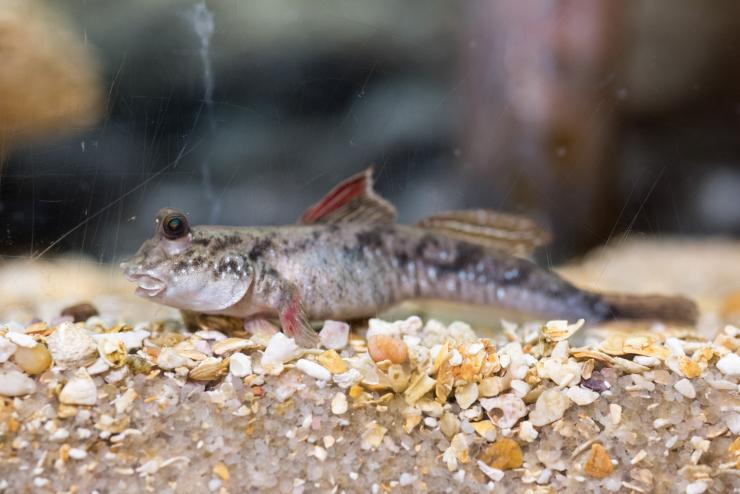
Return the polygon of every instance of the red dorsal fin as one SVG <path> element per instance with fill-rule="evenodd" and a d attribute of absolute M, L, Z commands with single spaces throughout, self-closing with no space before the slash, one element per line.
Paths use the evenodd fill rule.
<path fill-rule="evenodd" d="M 550 239 L 549 233 L 532 220 L 526 217 L 488 210 L 479 209 L 477 210 L 463 210 L 440 213 L 424 219 L 419 222 L 417 226 L 463 240 L 510 252 L 517 255 L 527 256 L 538 246 L 546 244 Z"/>
<path fill-rule="evenodd" d="M 373 224 L 394 223 L 396 216 L 396 210 L 390 203 L 378 195 L 373 189 L 372 166 L 338 184 L 321 200 L 307 209 L 298 222 L 302 224 L 326 224 L 359 223 Z"/>

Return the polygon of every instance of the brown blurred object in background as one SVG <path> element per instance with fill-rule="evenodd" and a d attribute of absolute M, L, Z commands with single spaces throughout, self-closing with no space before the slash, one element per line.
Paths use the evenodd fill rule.
<path fill-rule="evenodd" d="M 595 2 L 588 0 L 560 0 L 549 2 L 525 2 L 506 0 L 497 2 L 469 2 L 466 22 L 471 33 L 471 42 L 463 48 L 463 73 L 467 103 L 462 141 L 468 165 L 473 173 L 485 176 L 488 183 L 494 184 L 496 196 L 529 204 L 537 210 L 547 212 L 555 230 L 568 240 L 590 245 L 599 240 L 608 224 L 603 221 L 611 204 L 609 192 L 614 170 L 610 165 L 609 150 L 615 125 L 614 92 L 611 84 L 622 61 L 619 52 L 626 4 L 619 2 Z"/>
<path fill-rule="evenodd" d="M 548 0 L 525 2 L 467 2 L 462 39 L 461 85 L 465 87 L 461 143 L 471 182 L 492 184 L 490 193 L 504 208 L 513 203 L 521 209 L 532 209 L 547 217 L 555 234 L 553 255 L 559 258 L 636 232 L 739 233 L 740 181 L 738 127 L 740 120 L 740 68 L 737 55 L 740 45 L 740 3 L 730 0 L 705 3 L 683 0 L 626 1 Z"/>
<path fill-rule="evenodd" d="M 1 0 L 0 5 L 0 59 L 3 65 L 0 74 L 0 159 L 16 144 L 33 139 L 52 137 L 75 132 L 94 124 L 101 111 L 102 95 L 96 62 L 81 33 L 73 32 L 63 18 L 42 2 L 33 0 Z"/>

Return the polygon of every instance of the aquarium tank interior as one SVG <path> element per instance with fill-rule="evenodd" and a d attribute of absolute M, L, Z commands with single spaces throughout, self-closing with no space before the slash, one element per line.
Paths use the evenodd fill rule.
<path fill-rule="evenodd" d="M 1 0 L 0 22 L 0 493 L 45 492 L 278 493 L 610 492 L 721 493 L 740 491 L 740 5 L 733 1 L 472 0 L 467 2 L 318 0 Z"/>

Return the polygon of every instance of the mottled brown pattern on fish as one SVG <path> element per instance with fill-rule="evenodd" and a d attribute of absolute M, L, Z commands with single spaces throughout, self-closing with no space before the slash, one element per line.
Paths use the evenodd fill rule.
<path fill-rule="evenodd" d="M 395 225 L 395 209 L 372 190 L 372 170 L 366 170 L 340 183 L 301 217 L 301 225 L 254 228 L 206 226 L 190 227 L 185 216 L 176 210 L 162 209 L 155 219 L 155 236 L 145 242 L 132 260 L 123 264 L 127 277 L 138 284 L 137 293 L 152 300 L 188 311 L 245 319 L 278 316 L 284 331 L 310 345 L 316 337 L 308 321 L 312 319 L 342 319 L 371 317 L 391 305 L 412 298 L 439 298 L 479 304 L 491 304 L 551 317 L 582 318 L 597 321 L 613 317 L 673 317 L 688 322 L 696 317 L 695 305 L 686 299 L 671 297 L 604 296 L 580 290 L 550 271 L 512 254 L 528 251 L 548 236 L 532 222 L 487 210 L 457 211 L 438 214 L 414 226 Z"/>
<path fill-rule="evenodd" d="M 255 297 L 269 299 L 280 284 L 272 282 L 271 278 L 286 281 L 297 287 L 308 315 L 311 319 L 368 317 L 389 306 L 410 298 L 442 298 L 482 304 L 495 304 L 514 309 L 561 314 L 605 316 L 606 307 L 599 304 L 597 297 L 582 292 L 563 280 L 528 261 L 477 245 L 428 233 L 419 228 L 397 225 L 348 225 L 340 230 L 324 225 L 298 227 L 244 228 L 237 233 L 226 230 L 194 228 L 194 238 L 209 236 L 218 239 L 239 237 L 240 241 L 230 243 L 252 266 L 256 274 Z M 228 315 L 238 315 L 236 309 Z"/>

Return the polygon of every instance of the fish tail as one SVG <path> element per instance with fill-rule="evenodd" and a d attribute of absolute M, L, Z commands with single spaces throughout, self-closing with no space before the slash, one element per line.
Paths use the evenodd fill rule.
<path fill-rule="evenodd" d="M 698 310 L 695 302 L 687 298 L 680 296 L 648 295 L 618 294 L 602 294 L 602 299 L 610 308 L 610 319 L 656 320 L 691 325 L 696 323 L 698 316 Z"/>

